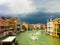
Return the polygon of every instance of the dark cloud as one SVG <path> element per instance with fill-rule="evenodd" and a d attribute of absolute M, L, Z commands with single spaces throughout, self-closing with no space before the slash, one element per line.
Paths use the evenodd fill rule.
<path fill-rule="evenodd" d="M 42 23 L 46 24 L 47 23 L 47 19 L 48 21 L 51 17 L 52 19 L 60 17 L 60 13 L 50 13 L 40 12 L 36 12 L 38 13 L 33 13 L 29 14 L 24 18 L 18 17 L 22 19 L 20 20 L 30 23 Z"/>
<path fill-rule="evenodd" d="M 60 17 L 60 13 L 52 13 L 40 12 L 37 12 L 33 13 L 27 14 L 27 16 L 24 16 L 24 14 L 18 14 L 18 16 L 16 17 L 20 18 L 21 21 L 24 21 L 30 23 L 42 23 L 46 24 L 48 22 L 46 21 L 50 19 L 50 18 L 54 19 L 55 18 L 59 18 Z M 11 14 L 9 15 L 1 14 L 0 15 L 1 18 L 2 16 L 7 17 L 15 17 Z M 5 15 L 6 16 L 4 16 L 4 15 Z"/>
<path fill-rule="evenodd" d="M 35 7 L 38 12 L 39 10 L 42 11 L 42 10 L 46 12 L 53 13 L 60 12 L 60 1 L 58 0 L 30 0 L 33 2 L 32 5 L 33 6 Z"/>

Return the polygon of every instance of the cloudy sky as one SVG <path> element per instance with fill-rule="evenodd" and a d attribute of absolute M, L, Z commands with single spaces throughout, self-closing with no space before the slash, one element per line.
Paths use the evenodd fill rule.
<path fill-rule="evenodd" d="M 60 0 L 0 0 L 0 13 L 11 14 L 16 14 L 29 13 L 39 11 L 43 11 L 47 13 L 47 12 L 52 13 L 60 12 Z"/>
<path fill-rule="evenodd" d="M 36 10 L 32 5 L 33 3 L 33 1 L 29 0 L 0 0 L 0 13 L 11 14 L 20 14 L 33 12 Z"/>
<path fill-rule="evenodd" d="M 40 12 L 47 13 L 48 14 L 49 12 L 49 16 L 51 14 L 60 13 L 60 0 L 0 0 L 0 14 L 6 14 L 4 15 L 9 14 L 7 15 L 12 14 L 13 15 L 24 14 L 21 16 L 25 16 L 26 18 L 26 15 L 30 15 L 32 12 L 32 14 L 35 13 L 39 12 L 42 13 Z M 38 16 L 42 16 L 40 15 L 42 14 L 38 15 Z M 52 14 L 51 16 L 53 16 Z M 47 15 L 46 17 L 48 17 Z M 36 15 L 37 15 L 38 14 L 36 14 Z M 32 16 L 33 15 L 31 15 L 31 16 Z M 38 17 L 37 16 L 37 18 L 38 18 Z M 40 18 L 39 17 L 39 19 L 40 19 Z M 34 14 L 34 15 L 35 15 L 35 14 Z"/>

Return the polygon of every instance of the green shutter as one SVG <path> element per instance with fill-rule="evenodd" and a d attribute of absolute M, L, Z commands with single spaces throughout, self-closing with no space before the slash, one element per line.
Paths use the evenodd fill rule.
<path fill-rule="evenodd" d="M 60 32 L 60 28 L 58 28 L 58 32 Z"/>

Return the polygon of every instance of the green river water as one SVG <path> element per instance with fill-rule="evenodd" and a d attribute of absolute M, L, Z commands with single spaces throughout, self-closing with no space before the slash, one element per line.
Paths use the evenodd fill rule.
<path fill-rule="evenodd" d="M 60 39 L 58 38 L 52 37 L 48 35 L 47 35 L 42 31 L 41 30 L 37 31 L 36 30 L 34 31 L 27 31 L 17 34 L 16 40 L 18 41 L 19 45 L 60 45 Z M 36 40 L 34 40 L 30 38 L 32 34 L 34 34 L 38 32 L 40 34 L 35 35 L 39 38 Z"/>

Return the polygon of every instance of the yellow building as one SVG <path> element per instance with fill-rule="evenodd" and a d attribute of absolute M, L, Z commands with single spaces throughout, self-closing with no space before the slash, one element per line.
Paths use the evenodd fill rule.
<path fill-rule="evenodd" d="M 59 37 L 58 33 L 60 33 L 60 18 L 56 18 L 52 20 L 51 18 L 48 22 L 47 20 L 47 31 L 46 29 L 47 34 L 51 35 L 52 36 Z"/>

